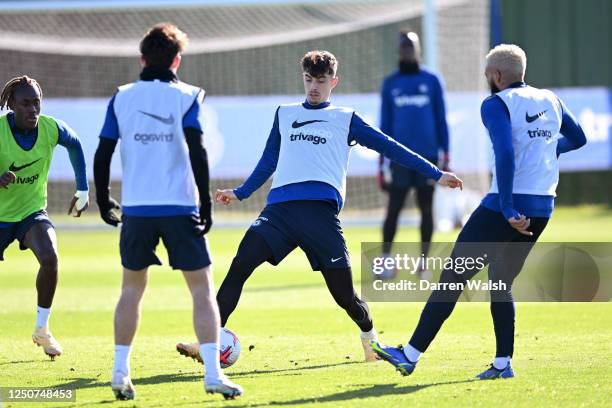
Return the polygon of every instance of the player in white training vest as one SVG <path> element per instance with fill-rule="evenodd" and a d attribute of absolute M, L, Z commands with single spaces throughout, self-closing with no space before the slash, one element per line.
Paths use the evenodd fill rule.
<path fill-rule="evenodd" d="M 557 158 L 557 141 L 562 137 L 559 133 L 562 125 L 563 109 L 557 96 L 549 90 L 535 88 L 527 85 L 508 88 L 495 94 L 504 103 L 511 120 L 515 170 L 512 190 L 513 194 L 527 194 L 545 196 L 555 196 L 559 177 L 559 162 Z M 492 169 L 491 193 L 499 193 L 495 165 Z"/>
<path fill-rule="evenodd" d="M 523 50 L 515 45 L 501 44 L 487 54 L 485 75 L 489 83 L 492 95 L 481 104 L 481 117 L 491 139 L 495 156 L 491 189 L 471 216 L 459 235 L 452 254 L 455 258 L 472 259 L 484 258 L 489 265 L 488 274 L 491 281 L 505 283 L 497 290 L 491 290 L 491 311 L 496 340 L 496 354 L 491 366 L 476 377 L 482 379 L 513 378 L 514 374 L 511 361 L 514 352 L 515 306 L 511 288 L 514 280 L 520 272 L 531 249 L 545 228 L 553 212 L 555 192 L 559 177 L 558 156 L 586 144 L 586 137 L 573 115 L 553 92 L 525 85 L 526 56 Z M 440 276 L 441 288 L 433 291 L 422 313 L 418 324 L 409 342 L 403 348 L 389 347 L 377 343 L 372 346 L 377 354 L 393 365 L 404 375 L 412 374 L 422 353 L 426 351 L 446 319 L 450 316 L 466 282 L 481 270 L 477 267 L 461 270 L 445 269 Z"/>
<path fill-rule="evenodd" d="M 162 264 L 154 251 L 161 237 L 167 250 L 171 267 L 181 270 L 193 297 L 195 330 L 205 367 L 205 391 L 211 393 L 220 393 L 228 399 L 242 394 L 242 388 L 228 380 L 221 371 L 219 345 L 219 314 L 215 300 L 210 257 L 205 236 L 212 224 L 207 155 L 202 143 L 203 127 L 200 114 L 204 96 L 203 89 L 180 82 L 176 75 L 187 40 L 187 35 L 171 24 L 161 24 L 153 27 L 143 38 L 140 45 L 143 68 L 139 81 L 120 87 L 110 102 L 94 164 L 94 175 L 97 193 L 97 201 L 103 221 L 115 226 L 122 222 L 120 245 L 123 273 L 122 293 L 115 312 L 115 361 L 111 384 L 117 399 L 134 399 L 135 393 L 130 376 L 129 357 L 139 318 L 140 302 L 146 286 L 149 265 Z M 120 138 L 123 171 L 122 200 L 121 208 L 109 195 L 109 174 L 112 154 Z M 121 221 L 115 212 L 122 208 Z"/>
<path fill-rule="evenodd" d="M 222 327 L 237 306 L 244 283 L 255 269 L 264 262 L 276 265 L 298 246 L 305 252 L 313 270 L 320 271 L 334 300 L 342 307 L 359 328 L 366 361 L 377 360 L 369 344 L 378 337 L 367 305 L 356 293 L 353 287 L 350 259 L 338 216 L 345 200 L 347 166 L 351 147 L 357 143 L 370 148 L 403 165 L 412 168 L 446 186 L 461 187 L 463 183 L 453 174 L 443 172 L 422 157 L 402 146 L 377 129 L 369 125 L 352 109 L 332 105 L 330 101 L 332 89 L 338 84 L 336 57 L 326 51 L 311 51 L 302 58 L 302 67 L 306 101 L 296 104 L 282 105 L 277 109 L 273 125 L 262 157 L 250 177 L 239 188 L 216 191 L 216 200 L 224 204 L 245 199 L 264 184 L 274 172 L 274 177 L 266 206 L 244 236 L 228 273 L 217 294 Z M 197 347 L 189 344 L 178 344 L 179 352 L 199 359 Z"/>

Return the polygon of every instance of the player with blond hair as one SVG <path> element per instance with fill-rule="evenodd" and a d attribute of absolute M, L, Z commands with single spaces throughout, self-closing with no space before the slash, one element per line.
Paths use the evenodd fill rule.
<path fill-rule="evenodd" d="M 524 51 L 516 45 L 503 44 L 495 47 L 487 54 L 485 75 L 492 94 L 482 102 L 481 116 L 492 142 L 495 159 L 490 191 L 473 213 L 459 235 L 451 256 L 455 258 L 484 258 L 489 265 L 489 280 L 503 282 L 499 290 L 491 290 L 491 310 L 496 340 L 496 353 L 491 366 L 476 377 L 480 379 L 514 378 L 511 362 L 514 351 L 515 307 L 512 292 L 512 283 L 521 270 L 531 249 L 545 228 L 553 212 L 555 192 L 559 177 L 559 155 L 579 148 L 586 143 L 586 137 L 573 115 L 553 92 L 529 86 L 524 81 L 527 60 Z M 413 372 L 422 353 L 426 351 L 446 319 L 450 316 L 466 282 L 480 271 L 476 266 L 463 272 L 450 268 L 443 271 L 440 278 L 440 289 L 434 290 L 423 310 L 417 326 L 410 340 L 405 347 L 387 347 L 375 342 L 372 347 L 378 355 L 393 365 L 404 376 Z"/>

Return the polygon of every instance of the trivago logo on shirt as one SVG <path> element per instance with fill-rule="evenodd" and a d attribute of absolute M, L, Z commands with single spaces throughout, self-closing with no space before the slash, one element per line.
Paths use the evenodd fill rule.
<path fill-rule="evenodd" d="M 552 136 L 552 132 L 549 130 L 536 128 L 535 130 L 529 130 L 527 131 L 530 138 L 544 138 L 545 140 L 549 140 Z"/>
<path fill-rule="evenodd" d="M 328 139 L 332 137 L 332 133 L 323 126 L 317 126 L 316 124 L 323 122 L 329 122 L 326 120 L 309 120 L 301 121 L 295 120 L 292 124 L 292 129 L 299 129 L 309 124 L 307 134 L 302 131 L 298 133 L 290 133 L 289 138 L 290 142 L 298 141 L 311 142 L 313 145 L 326 144 Z"/>
<path fill-rule="evenodd" d="M 39 178 L 39 174 L 35 174 L 35 175 L 23 177 L 19 176 L 16 176 L 16 178 L 13 183 L 16 184 L 23 185 L 27 185 L 25 184 L 31 185 L 35 183 Z"/>
<path fill-rule="evenodd" d="M 143 145 L 147 145 L 149 143 L 155 143 L 157 142 L 168 143 L 173 141 L 174 136 L 172 132 L 168 133 L 136 133 L 134 136 L 134 140 L 143 144 Z"/>
<path fill-rule="evenodd" d="M 327 140 L 325 137 L 315 135 L 311 134 L 305 134 L 301 132 L 297 134 L 291 134 L 290 137 L 290 141 L 303 141 L 310 142 L 315 145 L 322 144 L 326 144 Z"/>

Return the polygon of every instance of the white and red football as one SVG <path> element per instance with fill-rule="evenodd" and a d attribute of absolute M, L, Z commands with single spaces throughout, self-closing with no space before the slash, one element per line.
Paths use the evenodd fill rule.
<path fill-rule="evenodd" d="M 220 364 L 222 368 L 226 368 L 232 366 L 238 360 L 241 350 L 240 342 L 236 335 L 231 331 L 225 328 L 221 328 L 220 333 Z"/>

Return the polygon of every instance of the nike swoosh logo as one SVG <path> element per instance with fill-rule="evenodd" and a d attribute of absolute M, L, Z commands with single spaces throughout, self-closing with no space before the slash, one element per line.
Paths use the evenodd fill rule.
<path fill-rule="evenodd" d="M 324 120 L 311 120 L 302 122 L 298 122 L 297 120 L 292 123 L 292 128 L 299 128 L 304 126 L 310 124 L 318 122 L 328 122 Z"/>
<path fill-rule="evenodd" d="M 527 111 L 526 113 L 526 117 L 525 118 L 528 124 L 536 120 L 542 116 L 548 111 L 546 110 L 545 110 L 541 112 L 536 114 L 537 115 L 530 116 Z"/>
<path fill-rule="evenodd" d="M 9 167 L 9 171 L 16 172 L 28 167 L 32 165 L 40 160 L 40 158 L 24 165 L 20 166 L 15 166 L 15 165 L 14 161 Z"/>
<path fill-rule="evenodd" d="M 171 125 L 174 124 L 174 116 L 171 114 L 166 118 L 158 115 L 142 111 L 139 110 L 139 112 L 156 120 L 162 123 L 167 125 Z"/>
<path fill-rule="evenodd" d="M 334 263 L 339 260 L 343 258 L 344 257 L 340 257 L 338 258 L 331 258 L 331 262 Z"/>

